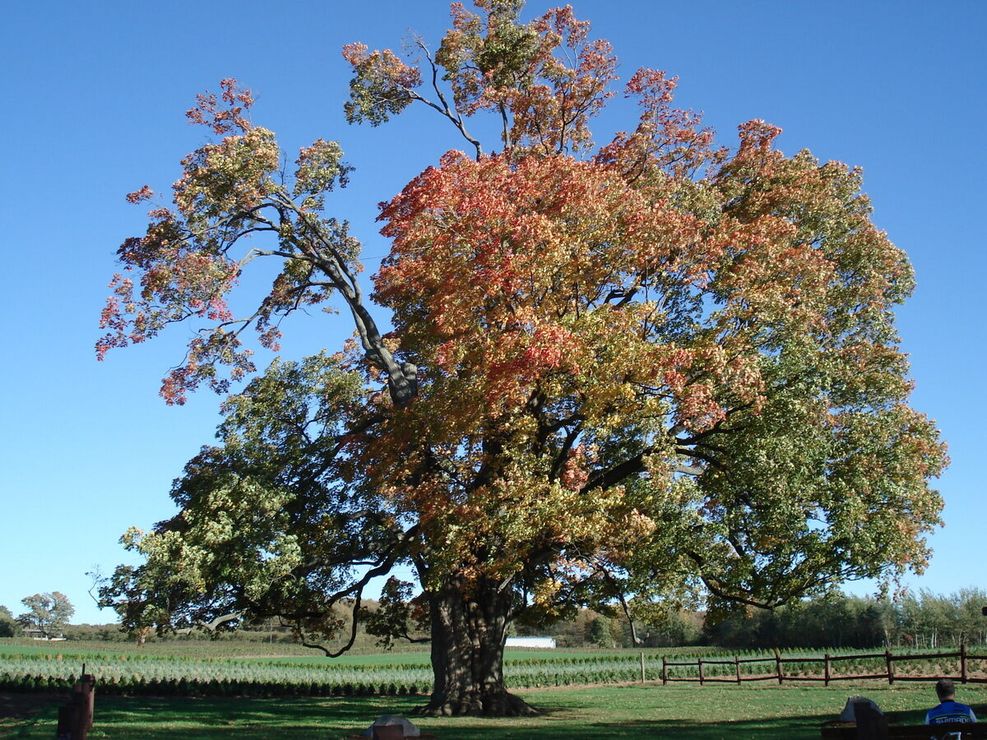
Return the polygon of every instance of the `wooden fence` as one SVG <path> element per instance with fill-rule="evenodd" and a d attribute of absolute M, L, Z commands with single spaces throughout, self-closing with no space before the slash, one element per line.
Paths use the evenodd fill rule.
<path fill-rule="evenodd" d="M 893 654 L 889 649 L 882 653 L 867 653 L 831 655 L 827 653 L 820 657 L 783 657 L 777 649 L 772 657 L 717 659 L 710 660 L 699 658 L 695 661 L 672 661 L 662 658 L 661 678 L 663 685 L 672 682 L 731 683 L 739 684 L 746 681 L 776 680 L 781 685 L 785 680 L 796 681 L 818 681 L 828 685 L 833 681 L 876 679 L 886 679 L 890 685 L 898 681 L 927 681 L 948 678 L 964 683 L 987 683 L 987 677 L 969 676 L 967 664 L 971 661 L 987 661 L 987 655 L 969 654 L 963 644 L 957 652 L 906 654 Z M 895 674 L 895 663 L 910 661 L 922 661 L 959 658 L 959 675 L 909 676 Z M 844 661 L 884 659 L 885 670 L 879 673 L 855 674 L 840 674 L 834 670 L 834 664 Z M 791 664 L 804 664 L 820 663 L 822 670 L 820 675 L 785 674 L 785 666 Z M 774 663 L 774 673 L 744 674 L 743 665 Z M 704 669 L 710 666 L 734 666 L 733 676 L 707 675 Z M 699 675 L 681 676 L 670 675 L 669 667 L 696 667 Z"/>

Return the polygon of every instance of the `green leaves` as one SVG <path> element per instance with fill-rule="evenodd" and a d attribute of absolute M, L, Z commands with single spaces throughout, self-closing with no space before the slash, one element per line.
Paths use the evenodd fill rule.
<path fill-rule="evenodd" d="M 295 182 L 292 192 L 294 198 L 306 193 L 309 197 L 303 203 L 304 209 L 319 210 L 324 206 L 323 195 L 332 190 L 337 183 L 342 187 L 346 186 L 352 168 L 342 162 L 343 152 L 338 143 L 324 140 L 320 138 L 310 146 L 302 149 L 296 162 Z"/>
<path fill-rule="evenodd" d="M 145 559 L 138 568 L 120 568 L 102 594 L 104 603 L 115 605 L 128 627 L 193 627 L 233 613 L 249 620 L 278 615 L 307 633 L 332 638 L 341 625 L 331 609 L 334 591 L 356 594 L 359 575 L 351 562 L 373 558 L 379 548 L 394 544 L 397 534 L 380 504 L 369 502 L 345 442 L 355 426 L 366 422 L 363 377 L 342 367 L 342 359 L 320 353 L 299 363 L 279 361 L 223 404 L 224 420 L 219 429 L 221 446 L 204 448 L 176 482 L 171 495 L 182 511 L 150 532 L 129 531 L 123 543 Z"/>
<path fill-rule="evenodd" d="M 350 99 L 344 106 L 346 118 L 349 123 L 369 122 L 374 127 L 386 122 L 391 116 L 400 112 L 413 101 L 411 90 L 421 84 L 421 76 L 417 69 L 405 64 L 390 50 L 369 52 L 365 44 L 352 42 L 344 47 L 343 56 L 354 67 L 354 76 L 350 83 Z"/>

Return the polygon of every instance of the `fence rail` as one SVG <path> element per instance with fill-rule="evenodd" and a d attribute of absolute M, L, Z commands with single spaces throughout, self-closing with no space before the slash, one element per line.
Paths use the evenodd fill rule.
<path fill-rule="evenodd" d="M 661 680 L 664 686 L 671 682 L 734 683 L 738 684 L 749 681 L 777 680 L 780 685 L 786 680 L 795 681 L 822 682 L 827 686 L 834 681 L 886 679 L 889 683 L 915 681 L 926 681 L 947 678 L 966 683 L 987 683 L 987 677 L 969 675 L 968 664 L 972 661 L 987 661 L 987 655 L 977 655 L 968 653 L 964 644 L 958 650 L 951 652 L 895 654 L 889 649 L 882 653 L 866 653 L 831 655 L 827 652 L 821 657 L 793 656 L 785 657 L 776 649 L 773 656 L 742 658 L 736 655 L 731 659 L 707 659 L 699 658 L 694 661 L 672 661 L 662 657 Z M 959 659 L 959 675 L 896 675 L 895 663 L 924 660 Z M 835 673 L 832 663 L 856 660 L 884 660 L 886 669 L 882 672 L 846 674 Z M 785 674 L 784 665 L 821 664 L 822 671 L 817 675 Z M 776 670 L 772 673 L 751 674 L 743 672 L 740 666 L 759 663 L 773 663 Z M 710 666 L 729 666 L 735 667 L 733 675 L 708 675 L 706 669 Z M 669 670 L 678 667 L 696 668 L 696 675 L 673 675 Z"/>

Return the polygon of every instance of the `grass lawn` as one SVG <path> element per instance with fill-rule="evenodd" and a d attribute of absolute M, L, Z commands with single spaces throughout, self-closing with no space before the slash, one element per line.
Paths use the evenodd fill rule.
<path fill-rule="evenodd" d="M 660 684 L 526 691 L 518 692 L 543 712 L 540 717 L 521 719 L 481 719 L 467 718 L 415 719 L 416 725 L 440 738 L 542 738 L 546 740 L 643 737 L 788 739 L 819 737 L 819 724 L 836 716 L 849 695 L 862 694 L 876 701 L 895 723 L 921 722 L 925 709 L 935 702 L 931 684 L 887 685 L 875 682 L 827 687 L 790 685 L 705 686 Z M 367 726 L 379 713 L 409 714 L 421 697 L 294 699 L 176 699 L 97 697 L 96 719 L 91 738 L 342 738 Z M 54 733 L 56 710 L 53 704 L 29 718 L 0 720 L 0 736 L 49 739 Z M 971 704 L 981 716 L 987 715 L 987 687 L 960 686 L 958 699 Z"/>

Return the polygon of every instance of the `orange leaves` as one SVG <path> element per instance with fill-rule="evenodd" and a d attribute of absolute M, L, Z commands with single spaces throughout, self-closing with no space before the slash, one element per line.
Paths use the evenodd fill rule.
<path fill-rule="evenodd" d="M 382 210 L 383 233 L 396 239 L 392 252 L 375 279 L 377 299 L 394 308 L 396 322 L 411 343 L 406 345 L 449 373 L 457 370 L 450 363 L 466 362 L 490 378 L 492 394 L 523 395 L 531 379 L 563 365 L 563 354 L 571 356 L 576 343 L 563 318 L 576 310 L 582 298 L 578 285 L 600 282 L 590 274 L 602 270 L 587 254 L 597 240 L 582 232 L 597 230 L 606 214 L 597 196 L 607 189 L 607 181 L 588 167 L 563 158 L 527 161 L 514 168 L 503 158 L 489 158 L 476 163 L 458 155 L 446 155 L 440 168 L 430 168 Z"/>
<path fill-rule="evenodd" d="M 742 124 L 738 128 L 740 140 L 740 149 L 738 156 L 748 155 L 754 152 L 766 153 L 770 150 L 773 142 L 782 132 L 781 128 L 760 119 L 753 119 Z"/>
<path fill-rule="evenodd" d="M 487 404 L 493 409 L 516 407 L 523 404 L 541 379 L 553 373 L 574 374 L 579 372 L 579 362 L 584 352 L 579 338 L 571 331 L 559 325 L 548 324 L 537 326 L 532 330 L 517 329 L 506 331 L 499 341 L 489 341 L 483 349 L 488 366 L 484 372 Z"/>
<path fill-rule="evenodd" d="M 560 477 L 560 481 L 563 487 L 571 491 L 580 491 L 588 482 L 591 465 L 596 462 L 593 455 L 587 449 L 585 445 L 579 445 L 571 450 L 566 460 Z"/>
<path fill-rule="evenodd" d="M 670 188 L 634 188 L 610 164 L 577 161 L 565 156 L 529 157 L 515 163 L 503 155 L 474 161 L 452 152 L 409 184 L 401 194 L 382 208 L 383 234 L 394 238 L 393 250 L 375 278 L 376 298 L 393 309 L 404 348 L 416 355 L 420 364 L 457 381 L 458 393 L 467 393 L 491 415 L 522 406 L 537 388 L 551 396 L 581 393 L 585 409 L 599 420 L 618 418 L 618 413 L 644 413 L 637 387 L 659 388 L 666 404 L 683 404 L 683 421 L 697 428 L 713 424 L 724 414 L 705 385 L 689 391 L 689 370 L 696 358 L 692 351 L 654 342 L 666 317 L 649 299 L 651 286 L 670 292 L 703 289 L 723 252 L 723 241 L 692 215 L 671 205 Z"/>

